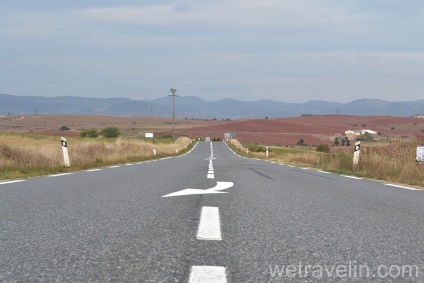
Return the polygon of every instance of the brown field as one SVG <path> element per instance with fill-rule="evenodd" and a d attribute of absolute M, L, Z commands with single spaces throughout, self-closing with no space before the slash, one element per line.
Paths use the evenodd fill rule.
<path fill-rule="evenodd" d="M 383 116 L 358 116 L 336 115 L 320 115 L 318 116 L 307 116 L 287 118 L 245 120 L 215 125 L 200 127 L 178 131 L 180 135 L 204 136 L 217 137 L 222 138 L 225 132 L 236 132 L 238 140 L 242 142 L 252 142 L 260 144 L 277 145 L 295 145 L 302 137 L 307 145 L 332 144 L 335 136 L 344 136 L 344 131 L 349 130 L 353 130 L 370 129 L 381 133 L 380 139 L 395 138 L 409 139 L 424 136 L 424 119 Z"/>
<path fill-rule="evenodd" d="M 396 139 L 409 139 L 424 136 L 424 119 L 386 116 L 361 116 L 339 115 L 317 115 L 286 118 L 264 119 L 248 119 L 233 121 L 176 119 L 175 132 L 176 136 L 201 137 L 209 136 L 223 139 L 225 132 L 236 132 L 238 141 L 272 145 L 294 145 L 302 138 L 307 145 L 332 144 L 336 136 L 342 136 L 345 130 L 353 130 L 370 129 L 381 133 L 381 137 L 376 139 L 385 142 L 387 138 Z M 118 127 L 124 137 L 142 137 L 145 132 L 154 132 L 156 136 L 170 134 L 172 128 L 171 119 L 154 117 L 132 117 L 89 115 L 14 115 L 0 117 L 0 132 L 7 132 L 26 133 L 42 135 L 76 137 L 82 129 L 100 129 L 111 126 Z M 62 125 L 69 127 L 71 131 L 58 131 Z M 336 150 L 344 150 L 342 147 Z"/>
<path fill-rule="evenodd" d="M 101 129 L 113 126 L 118 127 L 124 136 L 144 136 L 144 132 L 152 132 L 161 134 L 165 132 L 171 132 L 172 126 L 172 120 L 168 118 L 148 117 L 131 117 L 113 116 L 91 115 L 11 115 L 0 117 L 0 132 L 9 132 L 38 135 L 76 137 L 79 136 L 79 131 L 86 129 Z M 213 120 L 196 120 L 176 119 L 175 128 L 177 130 L 223 124 L 228 122 Z M 60 131 L 61 126 L 66 126 L 72 130 L 69 131 Z"/>

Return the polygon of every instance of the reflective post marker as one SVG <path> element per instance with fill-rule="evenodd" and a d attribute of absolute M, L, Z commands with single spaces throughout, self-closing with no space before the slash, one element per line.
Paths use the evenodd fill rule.
<path fill-rule="evenodd" d="M 359 141 L 355 143 L 354 155 L 353 160 L 353 171 L 356 171 L 357 166 L 359 162 L 360 148 L 360 141 Z"/>
<path fill-rule="evenodd" d="M 269 156 L 269 150 L 267 145 L 266 150 L 266 158 L 270 157 Z"/>
<path fill-rule="evenodd" d="M 64 163 L 65 167 L 70 167 L 70 162 L 69 158 L 67 142 L 65 138 L 63 137 L 61 137 L 61 141 L 63 154 L 64 158 Z"/>
<path fill-rule="evenodd" d="M 157 147 L 153 146 L 153 155 L 156 156 L 156 148 Z"/>

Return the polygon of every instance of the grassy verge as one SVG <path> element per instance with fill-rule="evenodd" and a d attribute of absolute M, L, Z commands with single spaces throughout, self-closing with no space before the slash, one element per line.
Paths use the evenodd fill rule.
<path fill-rule="evenodd" d="M 416 147 L 424 145 L 424 140 L 417 140 L 407 143 L 397 143 L 386 146 L 372 147 L 368 147 L 362 148 L 358 167 L 354 172 L 352 167 L 353 159 L 353 152 L 324 153 L 313 151 L 307 151 L 282 148 L 270 148 L 269 159 L 278 162 L 300 166 L 306 166 L 332 172 L 385 181 L 422 187 L 424 187 L 424 164 L 416 162 Z M 239 154 L 245 156 L 265 159 L 265 153 L 262 149 L 257 149 L 258 153 L 250 150 L 247 154 L 247 146 L 240 143 L 236 140 L 233 140 L 233 144 L 228 145 Z"/>
<path fill-rule="evenodd" d="M 54 137 L 24 136 L 7 134 L 9 135 L 0 135 L 0 180 L 23 178 L 64 172 L 68 172 L 131 162 L 138 162 L 146 160 L 178 155 L 186 152 L 191 149 L 194 144 L 189 138 L 183 137 L 178 139 L 173 143 L 166 141 L 163 143 L 158 142 L 154 145 L 157 152 L 156 156 L 153 155 L 153 145 L 140 139 L 122 139 L 124 138 L 112 139 L 68 138 L 68 147 L 71 164 L 70 168 L 64 167 L 60 138 Z"/>

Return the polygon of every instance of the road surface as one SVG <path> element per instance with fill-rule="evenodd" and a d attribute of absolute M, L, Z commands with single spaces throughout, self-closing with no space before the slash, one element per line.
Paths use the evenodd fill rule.
<path fill-rule="evenodd" d="M 222 142 L 201 142 L 189 153 L 184 156 L 57 175 L 32 178 L 16 182 L 0 182 L 0 282 L 424 282 L 424 191 L 392 186 L 380 182 L 240 157 L 234 153 Z"/>

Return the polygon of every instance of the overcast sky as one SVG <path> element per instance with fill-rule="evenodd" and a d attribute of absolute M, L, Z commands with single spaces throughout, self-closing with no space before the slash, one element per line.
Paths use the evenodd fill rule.
<path fill-rule="evenodd" d="M 305 102 L 311 100 L 325 100 L 345 102 L 361 98 L 376 98 L 391 101 L 424 99 L 424 0 L 356 0 L 352 1 L 330 0 L 237 0 L 125 1 L 75 0 L 69 1 L 47 0 L 0 0 L 0 93 L 19 95 L 110 97 L 126 97 L 134 99 L 156 98 L 168 95 L 170 88 L 176 88 L 179 95 L 200 97 L 207 100 L 230 98 L 245 100 L 269 99 L 288 102 Z"/>

